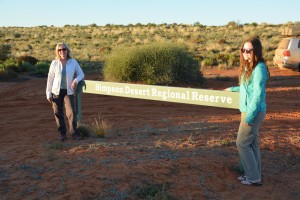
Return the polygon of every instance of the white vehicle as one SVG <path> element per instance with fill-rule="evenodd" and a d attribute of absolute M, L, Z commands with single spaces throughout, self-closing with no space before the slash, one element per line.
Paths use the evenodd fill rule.
<path fill-rule="evenodd" d="M 293 37 L 283 38 L 281 42 L 279 43 L 278 47 L 275 51 L 275 55 L 273 59 L 273 63 L 281 69 L 290 69 L 297 70 L 300 72 L 300 37 L 296 36 L 298 37 Z"/>
<path fill-rule="evenodd" d="M 275 51 L 275 55 L 273 59 L 273 64 L 281 69 L 289 69 L 298 70 L 300 73 L 300 27 L 299 25 L 296 25 L 292 26 L 286 27 L 282 29 L 282 34 L 284 37 L 279 44 L 277 49 Z"/>

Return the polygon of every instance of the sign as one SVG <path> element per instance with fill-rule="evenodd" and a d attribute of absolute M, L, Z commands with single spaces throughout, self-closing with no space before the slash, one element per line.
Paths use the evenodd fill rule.
<path fill-rule="evenodd" d="M 199 105 L 208 106 L 228 108 L 237 109 L 239 108 L 239 93 L 233 92 L 229 92 L 216 90 L 212 90 L 189 88 L 177 87 L 159 86 L 151 85 L 135 84 L 119 83 L 111 82 L 97 81 L 85 80 L 86 87 L 82 89 L 84 93 L 107 95 L 122 97 L 152 100 L 180 103 Z"/>

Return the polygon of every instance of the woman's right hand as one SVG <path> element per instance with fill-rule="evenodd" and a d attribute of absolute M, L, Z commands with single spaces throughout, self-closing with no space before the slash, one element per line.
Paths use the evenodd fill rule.
<path fill-rule="evenodd" d="M 51 97 L 47 99 L 50 104 L 52 104 L 52 100 L 53 101 Z"/>
<path fill-rule="evenodd" d="M 224 91 L 230 92 L 231 91 L 230 88 L 225 88 Z"/>

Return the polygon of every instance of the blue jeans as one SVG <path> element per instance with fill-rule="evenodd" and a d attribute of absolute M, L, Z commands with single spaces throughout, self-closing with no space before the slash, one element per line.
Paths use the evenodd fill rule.
<path fill-rule="evenodd" d="M 254 120 L 254 123 L 250 126 L 245 126 L 244 124 L 244 120 L 246 116 L 247 113 L 241 113 L 241 120 L 236 141 L 236 145 L 239 152 L 240 159 L 244 169 L 245 173 L 245 175 L 248 181 L 256 182 L 261 181 L 261 159 L 260 152 L 258 134 L 259 136 L 259 128 L 266 114 L 266 112 L 258 112 Z"/>

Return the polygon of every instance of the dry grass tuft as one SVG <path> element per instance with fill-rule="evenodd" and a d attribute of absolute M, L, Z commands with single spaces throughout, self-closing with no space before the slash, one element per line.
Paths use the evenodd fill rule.
<path fill-rule="evenodd" d="M 91 127 L 93 134 L 97 136 L 98 137 L 104 138 L 105 136 L 109 131 L 112 127 L 113 123 L 109 122 L 109 120 L 107 119 L 105 119 L 99 115 L 98 118 L 94 118 L 94 119 L 91 123 Z"/>

